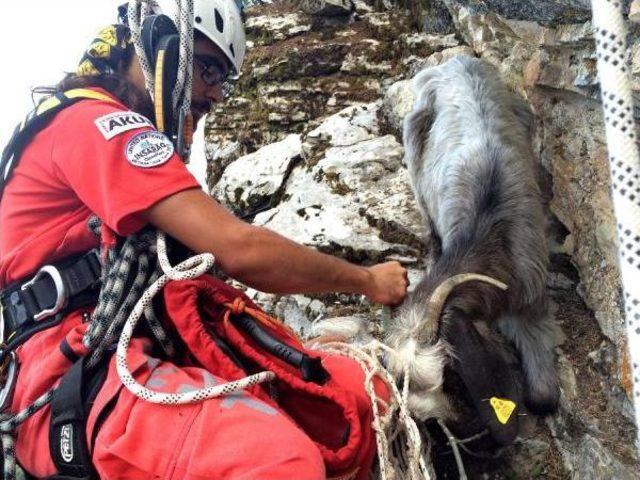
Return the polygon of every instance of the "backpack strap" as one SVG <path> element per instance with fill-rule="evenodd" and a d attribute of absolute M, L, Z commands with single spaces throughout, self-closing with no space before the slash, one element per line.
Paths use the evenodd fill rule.
<path fill-rule="evenodd" d="M 22 152 L 36 134 L 46 127 L 56 114 L 65 108 L 83 99 L 91 99 L 117 103 L 114 99 L 107 95 L 90 89 L 80 88 L 57 93 L 44 100 L 26 116 L 24 120 L 15 128 L 11 138 L 5 148 L 0 159 L 0 199 L 13 171 L 17 165 Z"/>

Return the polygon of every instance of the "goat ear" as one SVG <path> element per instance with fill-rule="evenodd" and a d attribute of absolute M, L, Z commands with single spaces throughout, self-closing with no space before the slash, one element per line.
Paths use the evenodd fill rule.
<path fill-rule="evenodd" d="M 433 68 L 426 68 L 417 74 L 412 81 L 413 87 L 414 99 L 412 111 L 404 118 L 403 125 L 403 142 L 405 149 L 405 162 L 410 171 L 414 172 L 421 168 L 423 161 L 423 151 L 433 122 L 434 110 L 434 103 L 436 94 L 434 85 L 431 81 L 433 76 L 437 74 L 437 69 Z"/>
<path fill-rule="evenodd" d="M 410 172 L 417 172 L 422 166 L 424 162 L 423 154 L 433 121 L 433 112 L 430 107 L 422 107 L 416 108 L 409 114 L 405 118 L 403 122 L 403 142 L 405 150 L 405 156 L 404 161 Z"/>
<path fill-rule="evenodd" d="M 485 339 L 473 325 L 471 321 L 463 316 L 449 319 L 444 326 L 443 333 L 445 339 L 452 347 L 451 367 L 461 379 L 481 422 L 486 425 L 495 441 L 502 445 L 510 444 L 518 434 L 521 397 L 517 373 L 508 363 L 498 344 Z"/>

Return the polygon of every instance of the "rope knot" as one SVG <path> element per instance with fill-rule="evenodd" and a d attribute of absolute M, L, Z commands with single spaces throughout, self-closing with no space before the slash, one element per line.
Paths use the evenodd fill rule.
<path fill-rule="evenodd" d="M 231 312 L 235 315 L 239 315 L 245 312 L 246 304 L 244 300 L 240 297 L 236 297 L 233 301 L 230 307 Z"/>

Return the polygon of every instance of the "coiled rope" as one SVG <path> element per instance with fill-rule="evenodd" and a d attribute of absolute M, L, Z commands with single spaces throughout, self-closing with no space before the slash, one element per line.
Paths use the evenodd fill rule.
<path fill-rule="evenodd" d="M 194 16 L 193 11 L 193 0 L 175 0 L 176 8 L 172 20 L 176 26 L 179 36 L 179 50 L 177 80 L 172 91 L 174 118 L 186 119 L 190 115 L 193 68 L 193 44 L 194 40 L 193 29 Z M 145 86 L 153 101 L 154 99 L 155 77 L 150 60 L 146 57 L 141 36 L 141 26 L 147 16 L 156 12 L 159 6 L 155 0 L 129 0 L 127 12 L 128 23 L 131 30 L 131 37 L 145 80 Z"/>
<path fill-rule="evenodd" d="M 128 4 L 127 16 L 128 22 L 131 32 L 131 36 L 135 51 L 144 76 L 146 90 L 154 101 L 154 75 L 144 49 L 141 37 L 141 26 L 145 17 L 151 14 L 154 8 L 157 8 L 158 4 L 153 0 L 130 0 Z"/>
<path fill-rule="evenodd" d="M 628 33 L 623 14 L 624 2 L 617 0 L 592 0 L 593 26 L 595 34 L 598 70 L 604 115 L 612 188 L 612 196 L 617 225 L 619 261 L 625 305 L 627 339 L 634 386 L 632 395 L 635 408 L 636 424 L 638 433 L 637 448 L 640 453 L 640 155 L 638 149 L 638 134 L 634 118 L 627 39 Z"/>
<path fill-rule="evenodd" d="M 194 15 L 193 12 L 193 0 L 177 0 L 177 16 L 173 18 L 174 23 L 178 26 L 180 46 L 179 53 L 179 65 L 177 81 L 173 91 L 174 106 L 175 111 L 181 111 L 185 116 L 190 112 L 193 66 L 193 47 L 194 43 L 193 30 Z"/>
<path fill-rule="evenodd" d="M 183 393 L 164 393 L 151 390 L 136 382 L 128 367 L 126 352 L 131 340 L 134 329 L 141 317 L 143 312 L 150 308 L 153 297 L 170 281 L 192 280 L 212 269 L 215 260 L 213 254 L 205 253 L 193 256 L 174 267 L 170 265 L 167 255 L 165 238 L 164 233 L 157 231 L 157 251 L 159 262 L 164 273 L 142 294 L 122 328 L 116 352 L 116 366 L 119 377 L 123 384 L 137 397 L 148 402 L 169 405 L 184 404 L 198 402 L 232 393 L 272 379 L 274 374 L 268 371 L 260 372 L 238 380 Z"/>

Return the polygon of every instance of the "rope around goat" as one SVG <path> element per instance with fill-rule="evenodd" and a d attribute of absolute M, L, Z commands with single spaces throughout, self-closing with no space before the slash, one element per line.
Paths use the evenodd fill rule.
<path fill-rule="evenodd" d="M 396 351 L 375 339 L 367 344 L 359 347 L 343 342 L 332 341 L 325 343 L 314 344 L 313 347 L 331 354 L 346 356 L 354 360 L 359 364 L 365 375 L 365 387 L 370 399 L 373 413 L 373 428 L 376 433 L 377 448 L 380 472 L 380 480 L 408 480 L 431 479 L 427 464 L 428 450 L 423 448 L 422 440 L 417 424 L 410 414 L 408 408 L 409 382 L 409 367 L 404 367 L 404 380 L 402 393 L 398 388 L 393 377 L 382 364 L 379 357 L 385 354 L 397 356 Z M 385 382 L 391 391 L 391 401 L 388 405 L 375 392 L 374 381 L 376 377 Z M 391 448 L 394 439 L 398 439 L 408 451 L 408 458 L 395 458 Z M 387 412 L 381 412 L 381 407 Z"/>

